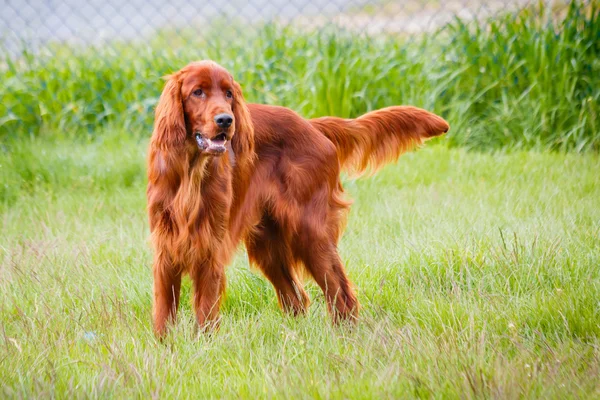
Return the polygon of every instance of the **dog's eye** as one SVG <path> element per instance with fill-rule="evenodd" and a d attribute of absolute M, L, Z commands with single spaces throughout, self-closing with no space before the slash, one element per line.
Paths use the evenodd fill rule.
<path fill-rule="evenodd" d="M 205 94 L 204 93 L 202 89 L 197 89 L 192 92 L 192 93 L 194 96 L 201 97 Z"/>
<path fill-rule="evenodd" d="M 228 99 L 232 99 L 233 97 L 233 93 L 229 90 L 226 91 L 226 96 Z"/>

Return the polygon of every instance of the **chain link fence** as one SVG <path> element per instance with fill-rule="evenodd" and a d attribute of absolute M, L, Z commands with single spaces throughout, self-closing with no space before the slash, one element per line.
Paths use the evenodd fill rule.
<path fill-rule="evenodd" d="M 373 34 L 390 33 L 419 34 L 437 29 L 456 18 L 466 21 L 487 19 L 500 13 L 515 12 L 526 6 L 540 4 L 539 0 L 369 0 L 235 0 L 228 1 L 180 0 L 133 0 L 129 1 L 105 0 L 2 0 L 1 4 L 0 33 L 6 50 L 20 50 L 25 45 L 33 48 L 52 41 L 66 42 L 74 44 L 102 44 L 115 39 L 124 40 L 143 39 L 162 29 L 192 29 L 201 36 L 204 27 L 212 21 L 234 19 L 246 27 L 271 22 L 314 28 L 318 28 L 332 25 L 359 33 Z M 552 6 L 565 4 L 559 1 L 542 0 Z"/>

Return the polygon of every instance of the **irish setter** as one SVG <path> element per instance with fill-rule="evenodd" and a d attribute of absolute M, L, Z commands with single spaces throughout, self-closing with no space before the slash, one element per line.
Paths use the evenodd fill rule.
<path fill-rule="evenodd" d="M 302 314 L 310 302 L 300 279 L 306 271 L 323 290 L 333 321 L 356 318 L 359 305 L 336 248 L 350 203 L 344 199 L 339 172 L 344 169 L 356 172 L 373 171 L 427 139 L 448 132 L 449 126 L 444 119 L 424 110 L 408 106 L 394 106 L 371 112 L 356 119 L 326 117 L 309 120 L 284 107 L 246 103 L 239 85 L 228 71 L 212 61 L 193 62 L 169 77 L 156 109 L 154 130 L 149 147 L 147 193 L 149 220 L 154 250 L 153 274 L 154 278 L 153 328 L 158 336 L 164 336 L 169 321 L 174 321 L 179 302 L 182 273 L 189 274 L 193 282 L 193 306 L 198 324 L 204 329 L 218 324 L 220 306 L 226 286 L 225 270 L 240 241 L 244 242 L 250 260 L 274 286 L 281 309 L 292 314 Z"/>

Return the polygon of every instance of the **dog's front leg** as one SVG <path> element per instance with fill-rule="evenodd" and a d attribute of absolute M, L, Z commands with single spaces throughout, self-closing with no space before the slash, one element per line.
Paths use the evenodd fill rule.
<path fill-rule="evenodd" d="M 153 286 L 154 299 L 153 306 L 153 318 L 155 334 L 160 338 L 164 337 L 167 331 L 167 326 L 169 322 L 174 322 L 176 318 L 176 313 L 178 308 L 180 295 L 181 277 L 181 273 L 175 267 L 171 261 L 170 257 L 161 252 L 155 259 L 153 266 L 153 275 L 154 279 Z"/>
<path fill-rule="evenodd" d="M 213 260 L 208 260 L 198 264 L 190 274 L 193 281 L 194 291 L 193 305 L 197 321 L 201 331 L 206 332 L 218 328 L 219 322 L 219 311 L 221 302 L 224 296 L 226 285 L 226 277 L 223 265 Z"/>

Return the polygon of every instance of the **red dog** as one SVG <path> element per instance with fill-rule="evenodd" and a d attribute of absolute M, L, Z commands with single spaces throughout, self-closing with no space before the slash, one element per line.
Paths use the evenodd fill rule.
<path fill-rule="evenodd" d="M 158 336 L 165 334 L 168 321 L 174 320 L 178 306 L 182 273 L 189 273 L 194 285 L 194 309 L 199 326 L 206 328 L 217 323 L 226 284 L 225 269 L 241 239 L 245 244 L 249 258 L 274 285 L 281 309 L 294 314 L 303 313 L 310 303 L 299 278 L 304 269 L 314 278 L 323 291 L 334 321 L 357 317 L 358 303 L 337 251 L 337 243 L 341 235 L 349 204 L 344 198 L 339 175 L 342 169 L 351 169 L 357 172 L 378 168 L 427 139 L 447 132 L 450 126 L 440 117 L 421 109 L 407 106 L 395 106 L 371 112 L 356 119 L 329 117 L 307 120 L 288 108 L 245 103 L 240 87 L 225 69 L 210 60 L 192 63 L 169 77 L 156 109 L 155 126 L 149 148 L 147 197 L 150 226 L 154 250 L 154 328 Z"/>

